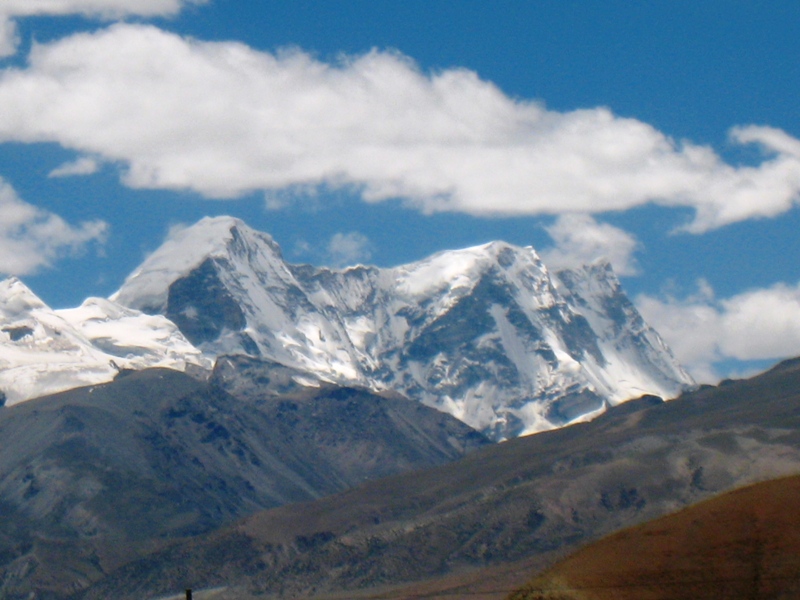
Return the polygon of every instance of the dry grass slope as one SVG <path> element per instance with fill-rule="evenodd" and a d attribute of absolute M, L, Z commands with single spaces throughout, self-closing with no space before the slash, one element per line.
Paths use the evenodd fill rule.
<path fill-rule="evenodd" d="M 509 600 L 673 600 L 731 599 L 774 600 L 800 597 L 800 477 L 790 477 L 758 484 L 731 492 L 673 514 L 615 534 L 586 547 L 544 572 L 519 591 L 510 596 Z"/>

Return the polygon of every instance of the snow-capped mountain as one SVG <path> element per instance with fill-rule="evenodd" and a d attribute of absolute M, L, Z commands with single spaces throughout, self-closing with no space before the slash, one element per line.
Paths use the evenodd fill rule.
<path fill-rule="evenodd" d="M 0 282 L 0 391 L 6 404 L 11 405 L 24 400 L 81 386 L 106 382 L 114 378 L 121 369 L 137 369 L 159 366 L 185 370 L 188 364 L 209 369 L 211 361 L 190 344 L 176 326 L 160 315 L 148 315 L 101 298 L 88 298 L 81 307 L 65 310 L 52 310 L 18 279 L 12 277 Z"/>
<path fill-rule="evenodd" d="M 239 220 L 226 218 L 203 219 L 197 224 L 178 233 L 154 253 L 130 276 L 111 300 L 150 314 L 163 314 L 178 326 L 189 341 L 211 356 L 229 353 L 242 353 L 266 357 L 286 365 L 317 373 L 329 381 L 367 384 L 344 323 L 337 314 L 321 310 L 303 281 L 282 258 L 279 248 L 269 235 L 252 230 Z"/>
<path fill-rule="evenodd" d="M 622 290 L 620 283 L 608 262 L 602 261 L 573 270 L 556 271 L 554 281 L 558 290 L 589 322 L 594 332 L 598 333 L 598 343 L 606 363 L 603 370 L 597 372 L 598 384 L 605 389 L 615 403 L 624 400 L 628 394 L 644 395 L 654 389 L 670 390 L 674 384 L 676 363 L 669 349 L 656 331 L 647 325 L 635 307 Z M 690 376 L 680 369 L 678 379 L 685 382 L 691 382 Z M 641 373 L 648 373 L 648 378 L 642 380 Z M 615 389 L 617 394 L 624 390 L 623 396 L 615 395 Z"/>
<path fill-rule="evenodd" d="M 622 291 L 609 265 L 599 264 L 552 275 L 532 248 L 522 248 L 499 242 L 438 254 L 420 262 L 389 269 L 361 266 L 338 270 L 286 264 L 273 238 L 229 217 L 208 218 L 175 234 L 130 275 L 112 301 L 146 313 L 164 315 L 178 326 L 188 340 L 210 357 L 233 352 L 259 356 L 309 372 L 323 380 L 378 389 L 393 389 L 447 412 L 497 439 L 545 430 L 601 413 L 606 407 L 646 393 L 672 397 L 692 382 L 655 331 L 648 327 Z"/>

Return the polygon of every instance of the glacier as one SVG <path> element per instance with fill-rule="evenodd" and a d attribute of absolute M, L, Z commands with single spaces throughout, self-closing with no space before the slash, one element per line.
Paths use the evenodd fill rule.
<path fill-rule="evenodd" d="M 0 392 L 5 404 L 9 406 L 29 399 L 78 387 L 111 381 L 121 370 L 154 367 L 166 367 L 184 371 L 194 368 L 200 372 L 211 368 L 213 361 L 188 342 L 175 325 L 161 315 L 148 315 L 101 298 L 88 298 L 78 309 L 52 310 L 15 276 L 0 282 Z"/>

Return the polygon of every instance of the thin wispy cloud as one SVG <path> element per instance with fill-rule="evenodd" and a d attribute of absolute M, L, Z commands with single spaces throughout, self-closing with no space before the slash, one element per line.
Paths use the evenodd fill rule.
<path fill-rule="evenodd" d="M 552 269 L 573 268 L 592 263 L 598 260 L 606 260 L 611 264 L 618 275 L 625 276 L 636 275 L 639 271 L 634 255 L 640 244 L 632 234 L 609 224 L 599 222 L 589 215 L 581 214 L 567 214 L 559 217 L 546 231 L 554 242 L 554 246 L 541 250 L 540 254 L 545 263 Z"/>
<path fill-rule="evenodd" d="M 368 261 L 372 255 L 372 244 L 368 238 L 359 232 L 340 233 L 333 234 L 327 246 L 327 252 L 328 262 L 337 267 L 348 266 Z"/>
<path fill-rule="evenodd" d="M 0 275 L 29 275 L 43 267 L 50 266 L 53 261 L 63 256 L 80 252 L 89 242 L 102 242 L 107 232 L 107 224 L 99 220 L 84 222 L 76 226 L 70 224 L 56 214 L 43 210 L 23 201 L 8 183 L 0 178 Z"/>
<path fill-rule="evenodd" d="M 132 15 L 143 16 L 157 16 L 176 15 L 186 4 L 203 4 L 208 0 L 4 0 L 0 7 L 0 12 L 15 17 L 38 16 L 46 15 L 59 16 L 77 14 L 108 19 L 119 18 Z"/>
<path fill-rule="evenodd" d="M 0 58 L 9 56 L 15 53 L 19 41 L 17 33 L 16 23 L 6 14 L 0 13 Z"/>
<path fill-rule="evenodd" d="M 800 187 L 800 142 L 780 130 L 758 126 L 734 127 L 730 139 L 737 144 L 757 144 L 765 154 L 760 165 L 729 165 L 709 147 L 676 141 L 644 122 L 617 116 L 604 107 L 559 113 L 533 101 L 515 100 L 467 69 L 451 69 L 431 74 L 421 72 L 410 59 L 396 53 L 375 51 L 330 65 L 298 50 L 269 54 L 238 43 L 211 43 L 188 39 L 150 26 L 119 24 L 95 33 L 79 34 L 32 49 L 27 68 L 5 70 L 0 77 L 0 141 L 49 141 L 123 165 L 123 182 L 131 187 L 192 190 L 211 198 L 235 198 L 257 190 L 272 192 L 294 186 L 354 186 L 368 203 L 400 198 L 424 212 L 451 211 L 483 216 L 594 213 L 627 209 L 649 203 L 693 208 L 696 216 L 685 228 L 695 233 L 746 219 L 778 215 L 796 204 Z"/>
<path fill-rule="evenodd" d="M 82 157 L 73 161 L 65 163 L 50 172 L 49 177 L 54 178 L 74 176 L 82 176 L 94 174 L 99 170 L 99 165 L 96 160 L 90 157 Z"/>

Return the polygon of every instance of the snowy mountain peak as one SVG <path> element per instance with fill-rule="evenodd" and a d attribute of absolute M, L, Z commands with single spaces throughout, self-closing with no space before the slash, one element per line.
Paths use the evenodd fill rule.
<path fill-rule="evenodd" d="M 532 247 L 522 248 L 503 242 L 491 242 L 486 244 L 463 249 L 439 252 L 426 259 L 392 269 L 393 274 L 397 280 L 397 291 L 410 297 L 427 296 L 438 291 L 446 289 L 452 293 L 462 288 L 471 288 L 491 270 L 502 271 L 526 270 L 532 273 L 544 273 L 546 269 Z"/>
<path fill-rule="evenodd" d="M 246 257 L 258 251 L 272 255 L 276 261 L 282 262 L 280 249 L 269 235 L 252 229 L 239 219 L 224 216 L 220 217 L 206 217 L 190 227 L 173 229 L 165 242 L 142 263 L 125 281 L 121 289 L 111 296 L 110 300 L 148 312 L 161 312 L 167 304 L 169 288 L 172 282 L 187 275 L 208 260 L 231 260 L 234 255 Z"/>
<path fill-rule="evenodd" d="M 10 277 L 0 282 L 0 316 L 4 325 L 8 322 L 18 318 L 23 317 L 32 310 L 46 308 L 45 303 L 40 299 L 21 281 L 15 277 Z"/>
<path fill-rule="evenodd" d="M 552 275 L 534 250 L 499 242 L 439 253 L 418 262 L 389 269 L 362 267 L 337 270 L 285 263 L 273 239 L 232 218 L 213 218 L 175 233 L 128 278 L 114 299 L 132 308 L 165 315 L 208 357 L 237 353 L 260 357 L 312 374 L 316 379 L 377 389 L 394 389 L 455 416 L 498 439 L 549 429 L 602 412 L 606 406 L 648 393 L 670 398 L 692 383 L 655 332 L 647 326 L 623 292 L 609 265 L 601 263 Z"/>

